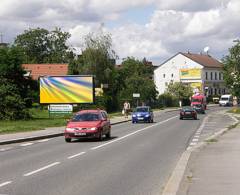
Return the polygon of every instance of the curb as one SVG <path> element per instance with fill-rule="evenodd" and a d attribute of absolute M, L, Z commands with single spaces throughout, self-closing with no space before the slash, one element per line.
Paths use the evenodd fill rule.
<path fill-rule="evenodd" d="M 178 191 L 180 184 L 184 176 L 185 171 L 187 167 L 188 162 L 192 152 L 209 144 L 206 140 L 217 138 L 222 135 L 230 129 L 228 128 L 224 128 L 220 130 L 207 138 L 203 141 L 198 143 L 197 145 L 192 147 L 191 149 L 187 150 L 184 151 L 179 160 L 168 181 L 167 182 L 166 186 L 164 188 L 162 195 L 176 195 Z M 235 120 L 235 122 L 231 125 L 236 125 L 240 122 L 236 118 L 229 114 L 229 116 Z M 201 129 L 202 125 L 201 126 L 197 129 Z"/>

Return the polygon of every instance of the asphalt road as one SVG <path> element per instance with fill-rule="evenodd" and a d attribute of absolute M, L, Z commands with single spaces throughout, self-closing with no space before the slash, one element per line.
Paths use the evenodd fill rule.
<path fill-rule="evenodd" d="M 192 137 L 201 124 L 202 120 L 206 115 L 198 115 L 199 120 L 179 120 L 179 112 L 168 112 L 155 117 L 155 123 L 141 124 L 124 123 L 112 127 L 112 138 L 100 142 L 86 139 L 78 140 L 71 143 L 65 143 L 63 137 L 56 138 L 17 145 L 12 145 L 11 149 L 0 152 L 0 194 L 17 195 L 122 195 L 151 195 L 160 194 L 183 151 L 187 148 Z M 213 112 L 222 108 L 210 108 L 207 113 Z"/>

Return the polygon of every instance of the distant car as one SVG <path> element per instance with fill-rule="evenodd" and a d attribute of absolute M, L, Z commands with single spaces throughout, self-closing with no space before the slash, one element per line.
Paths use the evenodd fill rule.
<path fill-rule="evenodd" d="M 191 107 L 185 107 L 181 109 L 180 112 L 180 120 L 184 119 L 185 118 L 191 118 L 197 120 L 197 113 L 195 109 Z"/>
<path fill-rule="evenodd" d="M 153 123 L 154 119 L 154 116 L 152 111 L 150 107 L 148 106 L 139 106 L 141 107 L 136 107 L 133 112 L 132 115 L 132 123 L 137 123 L 141 121 L 144 122 L 149 122 Z"/>
<path fill-rule="evenodd" d="M 81 138 L 85 137 L 88 138 L 98 138 L 96 139 L 101 140 L 103 139 L 103 135 L 106 135 L 107 139 L 111 137 L 111 128 L 110 121 L 108 118 L 106 111 L 96 109 L 98 110 L 84 110 L 80 111 L 74 115 L 70 121 L 68 121 L 67 125 L 64 132 L 65 140 L 66 142 L 70 142 L 74 138 Z"/>
<path fill-rule="evenodd" d="M 219 106 L 233 106 L 233 99 L 232 95 L 228 94 L 224 95 L 222 95 L 219 101 Z"/>

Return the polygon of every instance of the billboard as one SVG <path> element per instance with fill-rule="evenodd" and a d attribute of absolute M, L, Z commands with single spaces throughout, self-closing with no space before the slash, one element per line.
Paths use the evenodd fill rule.
<path fill-rule="evenodd" d="M 194 69 L 180 69 L 180 79 L 201 79 L 201 69 L 197 68 L 192 68 Z"/>
<path fill-rule="evenodd" d="M 190 85 L 193 89 L 194 92 L 202 92 L 202 83 L 198 82 L 193 82 L 195 83 L 191 83 Z"/>
<path fill-rule="evenodd" d="M 40 103 L 43 104 L 63 104 L 84 103 L 93 103 L 94 101 L 94 81 L 93 76 L 43 76 L 45 77 L 40 77 Z"/>

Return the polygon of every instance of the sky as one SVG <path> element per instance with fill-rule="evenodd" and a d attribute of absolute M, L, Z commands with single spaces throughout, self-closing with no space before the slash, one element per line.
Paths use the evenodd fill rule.
<path fill-rule="evenodd" d="M 240 0 L 135 0 L 123 0 L 119 1 L 111 0 L 26 0 L 22 1 L 18 0 L 0 0 L 0 33 L 2 33 L 4 42 L 12 43 L 17 35 L 22 33 L 29 28 L 35 28 L 39 27 L 51 30 L 59 26 L 62 30 L 70 33 L 71 37 L 68 42 L 70 46 L 76 48 L 76 51 L 81 52 L 83 43 L 83 39 L 89 32 L 98 33 L 107 33 L 111 35 L 112 39 L 113 48 L 119 57 L 118 64 L 123 59 L 129 56 L 139 59 L 145 58 L 157 65 L 161 64 L 167 59 L 179 52 L 187 52 L 198 53 L 203 52 L 205 47 L 209 47 L 209 54 L 220 60 L 224 56 L 228 54 L 228 49 L 235 44 L 234 40 L 240 39 Z"/>

